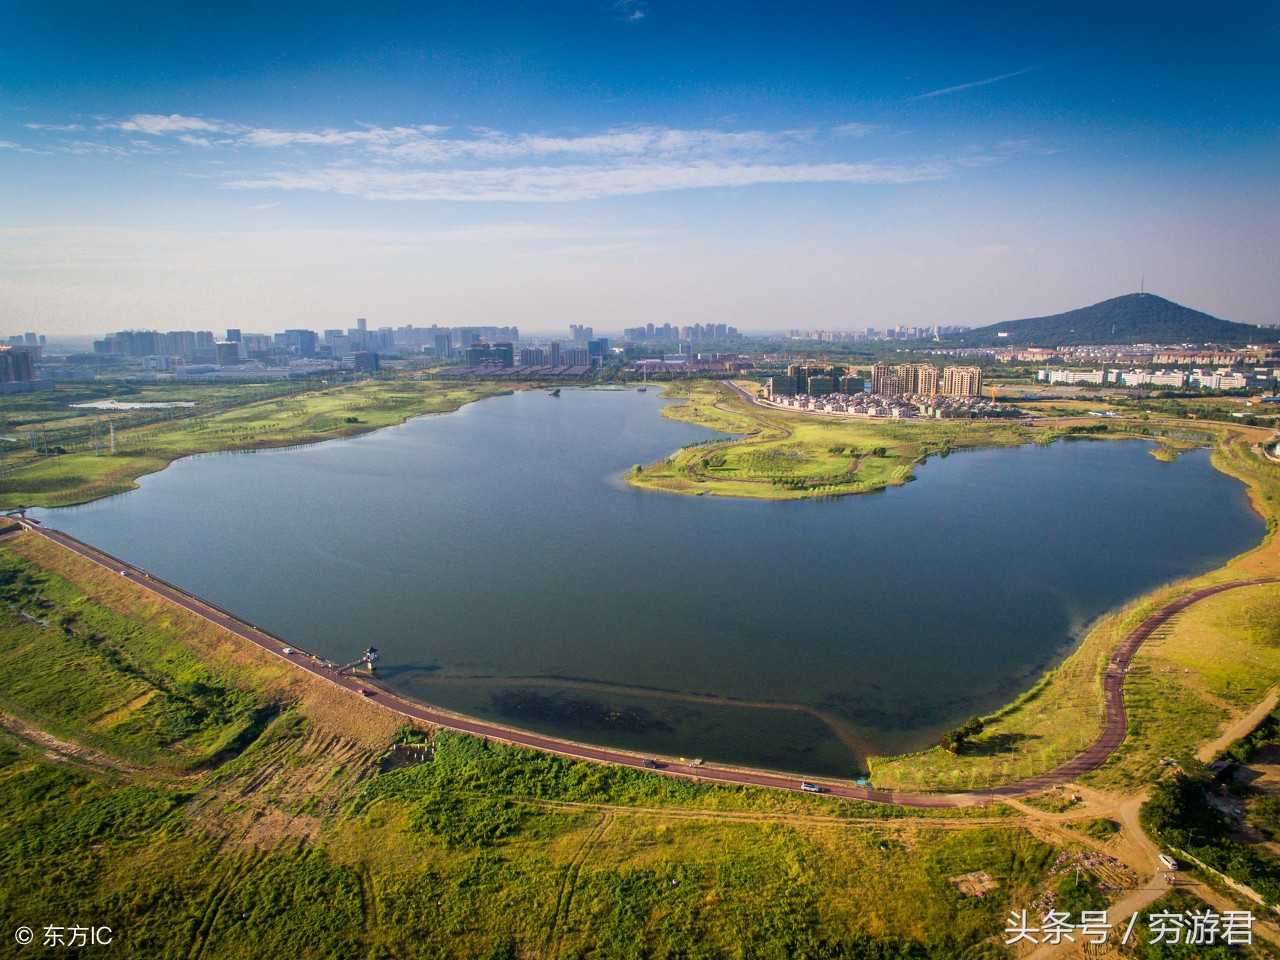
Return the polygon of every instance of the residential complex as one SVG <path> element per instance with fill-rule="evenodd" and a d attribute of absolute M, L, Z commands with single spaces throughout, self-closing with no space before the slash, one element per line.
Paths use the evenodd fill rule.
<path fill-rule="evenodd" d="M 886 363 L 876 363 L 872 369 L 871 390 L 873 394 L 890 396 L 907 394 L 931 396 L 938 393 L 949 396 L 980 396 L 982 380 L 982 368 L 975 366 L 947 366 L 940 374 L 936 366 L 926 363 L 911 363 L 899 365 L 894 371 Z"/>

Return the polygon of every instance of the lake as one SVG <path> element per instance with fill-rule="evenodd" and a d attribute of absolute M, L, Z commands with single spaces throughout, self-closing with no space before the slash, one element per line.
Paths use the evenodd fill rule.
<path fill-rule="evenodd" d="M 959 452 L 917 468 L 917 481 L 876 494 L 817 501 L 766 502 L 659 494 L 629 488 L 620 479 L 633 463 L 648 463 L 712 432 L 664 418 L 656 392 L 565 390 L 558 399 L 538 390 L 493 398 L 358 438 L 290 449 L 193 457 L 140 480 L 140 489 L 93 504 L 32 514 L 340 663 L 379 647 L 379 676 L 397 691 L 455 711 L 587 742 L 804 773 L 848 776 L 864 771 L 863 757 L 922 748 L 971 714 L 991 712 L 1029 687 L 1068 652 L 1094 618 L 1166 582 L 1208 571 L 1261 542 L 1266 524 L 1250 509 L 1243 484 L 1212 469 L 1207 451 L 1190 451 L 1171 464 L 1157 461 L 1140 441 L 1083 441 Z"/>

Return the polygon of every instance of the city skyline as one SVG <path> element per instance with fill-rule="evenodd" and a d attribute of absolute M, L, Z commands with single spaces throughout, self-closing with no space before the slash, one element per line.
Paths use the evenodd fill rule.
<path fill-rule="evenodd" d="M 1057 313 L 1140 288 L 1239 323 L 1275 323 L 1280 268 L 1270 226 L 1280 217 L 1274 182 L 1278 70 L 1276 11 L 1259 5 L 1023 8 L 995 3 L 961 11 L 936 3 L 894 13 L 865 5 L 788 9 L 766 4 L 688 8 L 628 0 L 529 10 L 513 4 L 414 10 L 376 3 L 356 11 L 278 3 L 209 13 L 133 3 L 98 12 L 57 4 L 10 11 L 0 68 L 5 97 L 0 122 L 0 328 L 79 337 L 114 328 L 332 328 L 364 315 L 379 326 L 517 325 L 539 335 L 580 323 L 611 332 L 646 324 L 724 323 L 751 332 L 987 323 Z"/>

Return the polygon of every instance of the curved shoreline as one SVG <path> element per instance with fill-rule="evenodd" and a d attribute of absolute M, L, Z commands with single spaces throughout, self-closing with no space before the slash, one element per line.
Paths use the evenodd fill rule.
<path fill-rule="evenodd" d="M 1069 782 L 1101 765 L 1116 752 L 1128 733 L 1123 693 L 1124 678 L 1135 654 L 1149 635 L 1176 615 L 1205 598 L 1240 587 L 1280 583 L 1280 578 L 1268 577 L 1208 585 L 1162 607 L 1131 629 L 1109 659 L 1104 682 L 1104 727 L 1091 746 L 1053 770 L 1028 779 L 979 791 L 939 794 L 894 793 L 815 777 L 824 794 L 841 798 L 908 807 L 940 809 L 979 805 L 1005 798 L 1026 797 Z M 645 757 L 509 728 L 449 713 L 379 689 L 373 702 L 406 717 L 449 729 L 571 758 L 630 767 L 708 782 L 800 791 L 800 777 L 741 768 L 700 766 L 696 768 L 666 761 L 647 768 Z M 46 529 L 33 520 L 21 518 L 20 526 L 117 574 L 310 673 L 358 695 L 370 682 L 339 674 L 298 654 L 284 654 L 286 642 L 198 597 L 60 531 Z"/>

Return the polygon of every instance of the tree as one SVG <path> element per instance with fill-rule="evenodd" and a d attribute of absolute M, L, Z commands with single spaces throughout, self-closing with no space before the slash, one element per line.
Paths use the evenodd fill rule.
<path fill-rule="evenodd" d="M 939 745 L 953 753 L 958 753 L 965 743 L 983 733 L 984 727 L 983 720 L 975 715 L 970 717 L 963 725 L 947 732 L 940 738 Z"/>

